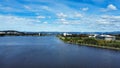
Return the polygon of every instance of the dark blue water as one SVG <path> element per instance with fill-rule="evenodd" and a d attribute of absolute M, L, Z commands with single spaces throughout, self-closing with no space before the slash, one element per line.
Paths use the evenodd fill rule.
<path fill-rule="evenodd" d="M 57 37 L 53 36 L 46 36 L 44 37 L 0 37 L 0 68 L 120 68 L 120 51 L 116 51 L 104 49 L 89 47 L 84 46 L 80 46 L 69 44 L 67 44 L 58 39 Z"/>

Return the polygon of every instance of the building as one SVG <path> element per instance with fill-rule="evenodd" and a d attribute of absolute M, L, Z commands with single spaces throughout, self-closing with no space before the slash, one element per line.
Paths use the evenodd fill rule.
<path fill-rule="evenodd" d="M 116 38 L 115 36 L 107 35 L 100 35 L 96 36 L 97 39 L 101 39 L 109 41 L 113 41 L 117 39 Z"/>
<path fill-rule="evenodd" d="M 96 38 L 97 35 L 98 37 L 98 34 L 93 34 L 95 35 L 90 35 L 89 38 Z"/>
<path fill-rule="evenodd" d="M 63 36 L 69 36 L 73 34 L 63 33 Z"/>
<path fill-rule="evenodd" d="M 0 34 L 5 34 L 5 32 L 0 32 Z"/>
<path fill-rule="evenodd" d="M 93 38 L 105 40 L 109 41 L 113 41 L 117 39 L 116 38 L 115 36 L 107 35 L 103 35 L 93 34 L 95 35 L 90 35 L 89 38 Z"/>

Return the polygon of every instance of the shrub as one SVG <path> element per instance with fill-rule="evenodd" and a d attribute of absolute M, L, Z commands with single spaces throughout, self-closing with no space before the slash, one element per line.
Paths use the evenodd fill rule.
<path fill-rule="evenodd" d="M 87 38 L 83 39 L 83 43 L 84 42 L 87 44 L 92 44 L 96 45 L 98 42 L 96 39 L 92 38 Z"/>

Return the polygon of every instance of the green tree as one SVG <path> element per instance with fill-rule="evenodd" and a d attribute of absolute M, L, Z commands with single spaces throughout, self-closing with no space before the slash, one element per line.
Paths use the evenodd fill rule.
<path fill-rule="evenodd" d="M 95 45 L 99 42 L 94 38 L 86 38 L 82 40 L 84 41 L 82 42 L 85 42 L 87 44 L 94 44 Z"/>

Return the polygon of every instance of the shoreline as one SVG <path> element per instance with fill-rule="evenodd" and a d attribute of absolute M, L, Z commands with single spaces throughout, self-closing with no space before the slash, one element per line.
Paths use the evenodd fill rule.
<path fill-rule="evenodd" d="M 66 43 L 70 44 L 74 44 L 80 46 L 85 46 L 98 48 L 106 49 L 115 50 L 119 50 L 120 52 L 120 48 L 111 47 L 107 46 L 102 46 L 98 45 L 88 44 L 83 43 L 83 44 L 73 42 L 67 41 L 66 42 L 63 38 L 59 37 L 58 36 L 59 39 Z"/>
<path fill-rule="evenodd" d="M 65 43 L 78 45 L 79 46 L 85 46 L 98 48 L 106 49 L 115 50 L 119 50 L 120 52 L 120 48 L 110 47 L 106 46 L 102 46 L 89 44 L 82 44 L 74 43 L 66 42 L 63 40 Z"/>

